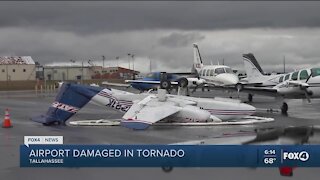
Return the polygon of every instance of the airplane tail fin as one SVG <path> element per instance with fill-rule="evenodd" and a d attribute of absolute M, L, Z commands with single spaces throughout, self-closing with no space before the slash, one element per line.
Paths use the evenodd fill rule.
<path fill-rule="evenodd" d="M 103 88 L 99 87 L 88 86 L 68 83 L 64 83 L 61 87 L 55 99 L 55 100 L 49 108 L 46 114 L 31 118 L 35 122 L 43 123 L 44 125 L 63 124 L 71 117 L 76 113 L 85 105 L 90 101 L 92 97 L 99 93 Z"/>
<path fill-rule="evenodd" d="M 261 67 L 252 53 L 247 53 L 249 54 L 243 54 L 243 58 L 245 70 L 248 78 L 255 78 L 264 76 L 264 73 Z"/>
<path fill-rule="evenodd" d="M 193 51 L 194 57 L 193 68 L 198 72 L 200 71 L 203 66 L 203 64 L 199 49 L 197 44 L 193 44 Z"/>

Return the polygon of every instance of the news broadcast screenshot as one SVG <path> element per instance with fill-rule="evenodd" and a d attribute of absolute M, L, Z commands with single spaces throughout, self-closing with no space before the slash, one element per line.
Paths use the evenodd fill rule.
<path fill-rule="evenodd" d="M 172 179 L 263 180 L 300 179 L 312 180 L 319 179 L 320 151 L 320 1 L 119 1 L 22 1 L 0 1 L 0 179 L 6 180 L 109 179 L 128 179 L 155 180 Z"/>

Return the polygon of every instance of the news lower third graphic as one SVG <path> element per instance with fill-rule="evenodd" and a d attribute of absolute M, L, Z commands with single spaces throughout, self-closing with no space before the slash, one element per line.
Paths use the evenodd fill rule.
<path fill-rule="evenodd" d="M 24 145 L 20 145 L 20 166 L 23 167 L 320 167 L 320 145 L 71 145 L 63 144 L 63 136 L 24 136 Z"/>

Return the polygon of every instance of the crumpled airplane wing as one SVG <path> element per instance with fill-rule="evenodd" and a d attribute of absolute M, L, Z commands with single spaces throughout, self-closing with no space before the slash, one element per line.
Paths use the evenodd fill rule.
<path fill-rule="evenodd" d="M 119 87 L 125 87 L 129 88 L 131 86 L 129 84 L 115 83 L 111 83 L 107 81 L 103 81 L 105 82 L 102 82 L 102 85 L 112 86 Z"/>
<path fill-rule="evenodd" d="M 162 120 L 167 117 L 176 113 L 182 109 L 182 108 L 175 105 L 175 103 L 168 101 L 162 102 L 158 101 L 156 97 L 153 95 L 151 95 L 138 102 L 135 102 L 128 111 L 124 114 L 123 119 L 120 124 L 125 127 L 133 129 L 142 130 L 147 128 L 152 124 Z"/>
<path fill-rule="evenodd" d="M 159 84 L 159 86 L 161 81 L 157 81 L 145 80 L 125 80 L 126 83 L 139 83 L 154 84 Z M 178 85 L 178 82 L 174 81 L 171 81 L 171 85 Z"/>

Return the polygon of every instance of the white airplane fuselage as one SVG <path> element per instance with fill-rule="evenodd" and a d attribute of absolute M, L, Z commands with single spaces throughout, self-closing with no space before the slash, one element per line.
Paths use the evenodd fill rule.
<path fill-rule="evenodd" d="M 238 82 L 239 84 L 239 79 L 237 75 L 236 74 L 232 72 L 232 70 L 229 66 L 219 65 L 203 65 L 201 69 L 198 70 L 198 74 L 200 78 L 211 84 L 222 85 L 236 85 Z"/>
<path fill-rule="evenodd" d="M 310 98 L 320 98 L 320 74 L 315 74 L 310 76 L 312 70 L 310 69 L 302 69 L 302 70 L 282 75 L 277 85 L 272 88 L 277 90 L 278 94 L 286 98 L 305 98 L 305 92 L 301 90 L 303 89 L 301 88 L 306 88 Z M 301 72 L 307 72 L 304 77 Z M 292 77 L 296 75 L 292 75 L 295 73 L 298 75 L 296 77 Z M 308 75 L 310 77 L 307 82 Z M 296 82 L 296 83 L 300 85 L 292 84 Z M 313 68 L 316 69 L 318 68 Z"/>
<path fill-rule="evenodd" d="M 194 56 L 193 63 L 193 67 L 200 78 L 201 79 L 202 79 L 207 83 L 214 85 L 224 86 L 225 85 L 235 85 L 239 83 L 239 78 L 232 70 L 229 66 L 221 65 L 204 65 L 201 57 L 199 49 L 197 44 L 193 44 L 193 50 Z"/>
<path fill-rule="evenodd" d="M 166 100 L 175 104 L 184 109 L 175 114 L 163 120 L 163 121 L 174 122 L 201 122 L 224 121 L 238 119 L 251 115 L 255 113 L 255 108 L 252 106 L 235 100 L 225 99 L 194 98 L 194 97 L 183 96 L 173 95 L 167 95 Z M 134 103 L 142 100 L 151 94 L 147 93 L 137 94 L 129 93 L 124 91 L 104 89 L 90 100 L 95 104 L 108 107 L 114 109 L 123 113 L 126 113 Z M 161 105 L 158 101 L 155 105 L 155 107 Z"/>

